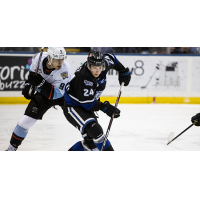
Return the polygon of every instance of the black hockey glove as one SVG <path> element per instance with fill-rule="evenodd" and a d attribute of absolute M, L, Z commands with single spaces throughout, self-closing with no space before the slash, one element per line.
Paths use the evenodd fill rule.
<path fill-rule="evenodd" d="M 54 86 L 50 83 L 45 80 L 40 74 L 37 74 L 37 77 L 36 74 L 33 72 L 31 72 L 28 78 L 28 81 L 31 85 L 36 86 L 37 86 L 38 89 L 40 89 L 40 93 L 47 98 L 52 100 L 54 96 Z"/>
<path fill-rule="evenodd" d="M 120 115 L 120 110 L 114 106 L 112 106 L 108 101 L 104 101 L 106 102 L 102 103 L 100 110 L 101 110 L 105 113 L 110 117 L 112 117 L 113 113 L 114 114 L 114 118 L 118 118 Z"/>
<path fill-rule="evenodd" d="M 191 118 L 192 123 L 196 126 L 200 126 L 200 113 L 197 114 Z"/>
<path fill-rule="evenodd" d="M 35 92 L 35 88 L 34 86 L 30 97 L 29 92 L 31 86 L 29 82 L 27 80 L 25 83 L 25 87 L 22 91 L 22 95 L 27 99 L 28 99 L 28 100 L 32 98 Z"/>
<path fill-rule="evenodd" d="M 37 74 L 34 72 L 30 72 L 30 74 L 28 78 L 28 81 L 31 85 L 36 86 L 39 88 L 45 83 L 45 81 L 43 77 L 39 74 L 35 75 Z"/>
<path fill-rule="evenodd" d="M 124 86 L 128 86 L 131 79 L 131 76 L 128 68 L 127 68 L 124 70 L 119 71 L 119 76 L 118 77 L 119 83 L 121 86 L 122 82 L 124 82 Z"/>

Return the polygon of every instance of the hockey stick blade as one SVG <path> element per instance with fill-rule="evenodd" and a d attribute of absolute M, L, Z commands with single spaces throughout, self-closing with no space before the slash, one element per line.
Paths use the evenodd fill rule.
<path fill-rule="evenodd" d="M 169 142 L 166 144 L 168 145 L 173 141 L 176 139 L 190 128 L 195 124 L 192 124 L 183 131 L 175 137 Z M 171 133 L 170 132 L 170 134 L 171 134 Z"/>
<path fill-rule="evenodd" d="M 174 132 L 171 132 L 168 137 L 168 143 L 166 144 L 169 144 L 172 140 L 174 137 Z"/>
<path fill-rule="evenodd" d="M 153 74 L 150 78 L 150 79 L 145 86 L 141 86 L 141 89 L 145 89 L 151 81 L 153 77 L 157 71 L 158 69 L 159 71 L 159 67 L 156 66 L 156 69 Z"/>

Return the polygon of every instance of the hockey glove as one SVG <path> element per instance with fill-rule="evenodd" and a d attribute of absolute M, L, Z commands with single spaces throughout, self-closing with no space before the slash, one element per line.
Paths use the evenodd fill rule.
<path fill-rule="evenodd" d="M 125 69 L 120 71 L 119 72 L 119 76 L 118 77 L 119 83 L 121 86 L 122 82 L 124 82 L 124 86 L 128 86 L 131 79 L 131 76 L 128 68 Z"/>
<path fill-rule="evenodd" d="M 28 81 L 31 85 L 36 86 L 37 86 L 38 89 L 40 89 L 40 93 L 47 98 L 52 100 L 54 96 L 54 86 L 50 83 L 45 80 L 40 74 L 37 74 L 37 77 L 36 74 L 33 72 L 31 72 L 29 76 Z"/>
<path fill-rule="evenodd" d="M 28 78 L 28 81 L 31 85 L 36 86 L 39 88 L 45 83 L 45 81 L 43 77 L 39 74 L 35 75 L 37 74 L 33 72 L 30 72 L 30 74 Z"/>
<path fill-rule="evenodd" d="M 25 87 L 22 91 L 22 95 L 27 99 L 28 99 L 28 100 L 32 98 L 35 92 L 35 88 L 34 86 L 30 97 L 29 92 L 31 86 L 30 83 L 29 84 L 27 80 L 25 83 Z"/>
<path fill-rule="evenodd" d="M 113 113 L 114 114 L 114 118 L 118 118 L 120 115 L 120 110 L 114 106 L 112 106 L 108 101 L 104 101 L 106 102 L 102 103 L 100 110 L 101 110 L 105 113 L 110 117 L 112 117 Z"/>
<path fill-rule="evenodd" d="M 192 123 L 196 126 L 200 126 L 200 113 L 197 114 L 191 118 Z"/>

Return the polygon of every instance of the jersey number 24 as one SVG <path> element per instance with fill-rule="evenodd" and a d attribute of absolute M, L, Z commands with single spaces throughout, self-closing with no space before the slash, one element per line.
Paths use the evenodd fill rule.
<path fill-rule="evenodd" d="M 90 89 L 90 92 L 88 89 L 84 89 L 84 96 L 94 95 L 94 93 L 93 89 Z"/>

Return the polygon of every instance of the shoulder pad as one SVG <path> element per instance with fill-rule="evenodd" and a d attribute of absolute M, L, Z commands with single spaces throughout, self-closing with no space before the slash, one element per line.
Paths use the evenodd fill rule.
<path fill-rule="evenodd" d="M 103 58 L 107 63 L 109 65 L 114 65 L 115 61 L 115 59 L 113 55 L 111 54 L 105 54 L 104 53 Z"/>

